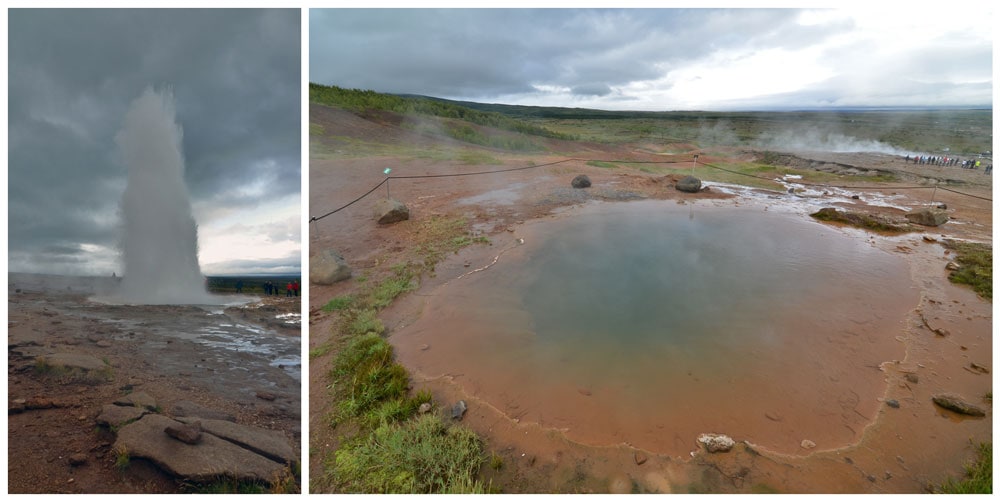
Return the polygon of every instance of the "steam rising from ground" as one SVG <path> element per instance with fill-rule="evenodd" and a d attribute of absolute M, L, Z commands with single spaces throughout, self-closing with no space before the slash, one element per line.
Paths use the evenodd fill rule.
<path fill-rule="evenodd" d="M 855 152 L 880 153 L 894 155 L 905 155 L 914 153 L 876 140 L 860 139 L 839 133 L 822 131 L 818 129 L 804 129 L 806 130 L 788 131 L 780 133 L 763 133 L 758 140 L 760 148 L 788 150 L 795 151 L 814 151 L 844 153 Z"/>
<path fill-rule="evenodd" d="M 148 87 L 132 104 L 126 115 L 124 127 L 115 138 L 127 169 L 127 185 L 121 204 L 124 231 L 121 247 L 125 273 L 118 294 L 124 302 L 144 304 L 203 304 L 216 303 L 208 293 L 198 262 L 197 226 L 192 215 L 188 191 L 184 182 L 184 163 L 181 147 L 182 131 L 175 121 L 174 99 L 170 91 L 157 92 Z"/>

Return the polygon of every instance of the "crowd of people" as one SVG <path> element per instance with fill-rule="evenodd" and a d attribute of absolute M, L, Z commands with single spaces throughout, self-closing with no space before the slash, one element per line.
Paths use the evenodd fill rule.
<path fill-rule="evenodd" d="M 906 155 L 904 160 L 908 163 L 912 161 L 915 164 L 924 164 L 948 167 L 953 166 L 959 166 L 964 169 L 973 169 L 977 170 L 981 167 L 984 167 L 984 174 L 991 174 L 992 170 L 992 163 L 985 164 L 981 159 L 967 159 L 963 160 L 956 157 L 919 155 Z"/>
<path fill-rule="evenodd" d="M 285 297 L 298 297 L 300 293 L 300 285 L 298 280 L 294 280 L 287 283 L 285 287 Z M 274 283 L 269 280 L 264 283 L 264 292 L 266 296 L 276 295 L 280 295 L 281 288 L 280 285 Z"/>

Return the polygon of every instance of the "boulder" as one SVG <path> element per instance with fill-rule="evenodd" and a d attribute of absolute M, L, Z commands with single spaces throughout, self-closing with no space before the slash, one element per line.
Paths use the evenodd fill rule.
<path fill-rule="evenodd" d="M 389 224 L 409 219 L 409 210 L 404 204 L 396 200 L 383 198 L 377 201 L 375 205 L 375 216 L 379 224 Z"/>
<path fill-rule="evenodd" d="M 947 212 L 935 209 L 926 208 L 908 213 L 905 215 L 908 221 L 915 224 L 935 227 L 943 224 L 947 222 L 949 218 Z"/>
<path fill-rule="evenodd" d="M 310 269 L 309 278 L 311 283 L 323 285 L 330 285 L 347 279 L 352 276 L 352 271 L 342 256 L 336 250 L 324 250 L 310 257 Z"/>
<path fill-rule="evenodd" d="M 977 406 L 966 401 L 960 396 L 954 394 L 946 393 L 932 396 L 933 402 L 941 407 L 961 414 L 973 416 L 985 416 L 985 410 Z"/>
<path fill-rule="evenodd" d="M 144 458 L 177 477 L 196 482 L 208 482 L 220 479 L 257 480 L 268 482 L 278 480 L 285 471 L 285 466 L 235 444 L 210 434 L 204 434 L 200 442 L 193 445 L 176 441 L 164 432 L 169 427 L 180 428 L 184 424 L 162 415 L 151 414 L 120 429 L 113 451 L 126 454 L 131 458 Z"/>
<path fill-rule="evenodd" d="M 688 175 L 676 183 L 676 189 L 683 192 L 694 193 L 698 193 L 701 189 L 701 180 L 695 177 Z"/>
<path fill-rule="evenodd" d="M 726 435 L 710 433 L 703 434 L 698 437 L 698 442 L 702 444 L 709 453 L 722 452 L 729 452 L 735 444 L 734 440 L 730 437 Z"/>
<path fill-rule="evenodd" d="M 591 181 L 587 175 L 579 175 L 572 179 L 571 184 L 573 188 L 586 188 L 591 187 Z"/>

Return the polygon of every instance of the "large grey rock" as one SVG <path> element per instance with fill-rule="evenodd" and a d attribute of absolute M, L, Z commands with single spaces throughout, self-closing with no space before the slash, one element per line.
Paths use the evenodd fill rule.
<path fill-rule="evenodd" d="M 699 435 L 698 440 L 706 449 L 709 453 L 724 452 L 729 452 L 735 444 L 734 440 L 730 437 L 726 435 L 710 433 Z"/>
<path fill-rule="evenodd" d="M 282 433 L 278 431 L 270 430 L 219 420 L 203 419 L 195 421 L 187 418 L 179 418 L 178 421 L 194 424 L 200 423 L 200 430 L 228 441 L 266 457 L 281 463 L 286 463 L 298 459 L 296 453 Z"/>
<path fill-rule="evenodd" d="M 161 415 L 151 414 L 120 429 L 113 448 L 115 452 L 125 453 L 131 458 L 147 459 L 173 475 L 192 481 L 212 481 L 221 478 L 268 481 L 278 480 L 285 470 L 284 465 L 210 434 L 203 435 L 200 442 L 194 445 L 181 442 L 167 435 L 164 431 L 169 427 L 183 427 L 182 423 Z"/>
<path fill-rule="evenodd" d="M 939 406 L 965 415 L 976 416 L 985 416 L 985 410 L 977 406 L 966 401 L 963 397 L 949 393 L 933 395 L 932 401 Z"/>
<path fill-rule="evenodd" d="M 680 191 L 692 193 L 696 193 L 700 191 L 701 187 L 701 180 L 695 177 L 688 175 L 676 183 L 676 189 Z"/>
<path fill-rule="evenodd" d="M 582 174 L 575 177 L 571 182 L 572 188 L 586 188 L 591 187 L 591 181 L 587 175 L 582 175 Z"/>
<path fill-rule="evenodd" d="M 141 418 L 149 412 L 141 407 L 110 405 L 105 405 L 96 419 L 97 424 L 113 428 L 118 428 L 123 425 Z"/>
<path fill-rule="evenodd" d="M 228 421 L 235 421 L 236 417 L 231 414 L 206 408 L 192 402 L 186 400 L 182 400 L 175 403 L 168 413 L 175 417 L 186 417 L 202 419 L 218 419 Z"/>
<path fill-rule="evenodd" d="M 396 200 L 383 198 L 377 201 L 375 205 L 375 215 L 379 224 L 389 224 L 409 219 L 409 210 L 404 204 Z"/>
<path fill-rule="evenodd" d="M 925 208 L 920 210 L 914 211 L 906 214 L 906 217 L 909 222 L 925 226 L 930 226 L 935 227 L 943 224 L 947 222 L 949 218 L 947 212 L 935 209 Z"/>
<path fill-rule="evenodd" d="M 333 284 L 337 282 L 345 280 L 351 277 L 352 271 L 342 256 L 336 250 L 324 250 L 310 257 L 310 271 L 309 278 L 311 283 L 323 285 Z"/>

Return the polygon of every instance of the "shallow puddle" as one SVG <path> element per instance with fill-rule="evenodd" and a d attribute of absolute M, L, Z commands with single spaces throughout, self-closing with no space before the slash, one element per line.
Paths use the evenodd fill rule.
<path fill-rule="evenodd" d="M 861 233 L 824 226 L 803 215 L 759 207 L 646 201 L 590 205 L 518 230 L 525 243 L 504 253 L 493 267 L 451 281 L 429 293 L 421 317 L 392 336 L 402 362 L 427 379 L 447 375 L 468 392 L 511 418 L 561 430 L 572 440 L 590 445 L 627 444 L 656 453 L 687 456 L 700 433 L 719 432 L 778 452 L 806 454 L 803 439 L 823 450 L 854 443 L 873 419 L 886 385 L 879 364 L 903 357 L 903 346 L 895 337 L 904 331 L 906 314 L 920 301 L 905 262 L 866 243 Z"/>

